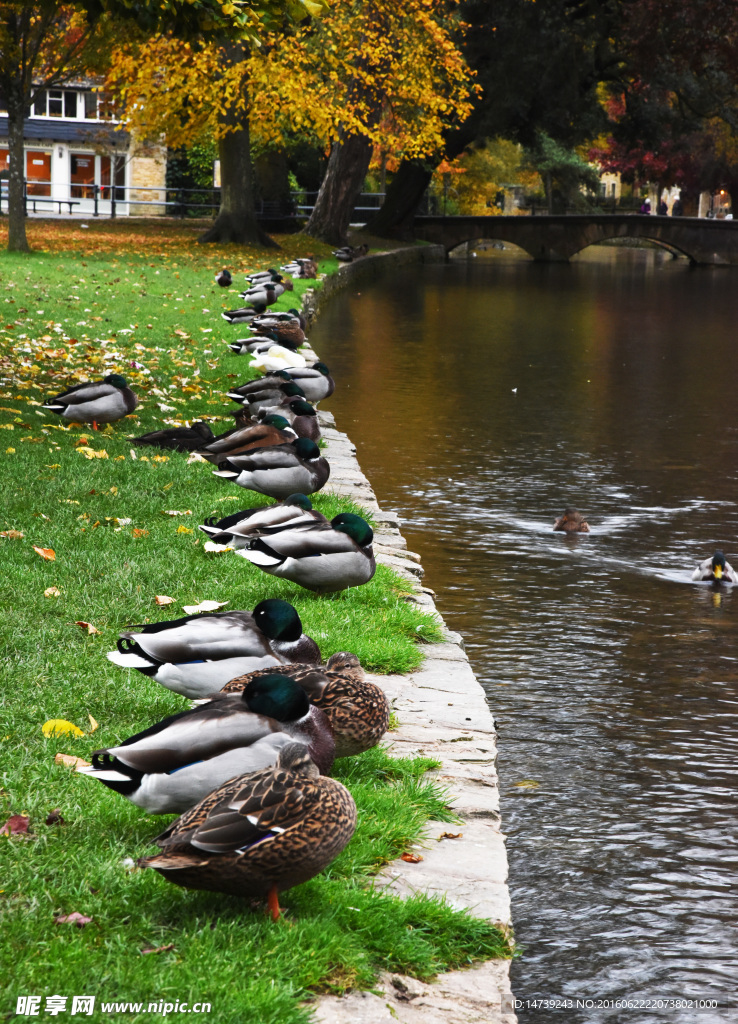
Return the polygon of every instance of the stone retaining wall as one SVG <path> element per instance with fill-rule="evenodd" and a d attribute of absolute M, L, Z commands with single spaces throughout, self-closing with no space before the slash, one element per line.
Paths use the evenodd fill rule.
<path fill-rule="evenodd" d="M 416 864 L 398 860 L 386 866 L 376 882 L 400 894 L 422 891 L 445 896 L 449 903 L 509 929 L 511 912 L 507 880 L 507 860 L 500 819 L 494 720 L 465 653 L 461 636 L 446 629 L 445 643 L 426 646 L 422 668 L 406 675 L 369 676 L 387 692 L 401 726 L 386 736 L 398 756 L 426 755 L 441 762 L 438 779 L 448 789 L 449 803 L 463 824 L 429 823 L 424 841 L 416 847 L 424 859 Z M 322 997 L 317 1002 L 314 1015 L 320 1024 L 499 1024 L 515 1024 L 509 978 L 509 961 L 489 961 L 467 970 L 444 973 L 428 985 L 404 976 L 384 974 L 374 991 Z M 377 524 L 374 543 L 376 558 L 407 578 L 414 602 L 437 615 L 432 591 L 422 585 L 423 570 L 418 555 L 408 550 L 395 514 L 382 510 L 357 461 L 355 449 L 347 436 L 337 431 L 331 413 L 319 413 L 331 474 L 327 490 L 350 497 L 370 509 Z M 321 303 L 338 289 L 386 272 L 388 266 L 439 259 L 439 247 L 427 246 L 367 256 L 327 279 L 319 296 Z M 306 311 L 314 317 L 317 304 L 314 294 L 306 296 Z M 444 833 L 462 834 L 457 838 L 442 838 Z"/>

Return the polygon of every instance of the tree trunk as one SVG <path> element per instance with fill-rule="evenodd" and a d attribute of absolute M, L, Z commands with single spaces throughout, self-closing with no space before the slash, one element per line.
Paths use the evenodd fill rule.
<path fill-rule="evenodd" d="M 345 245 L 352 213 L 368 170 L 372 152 L 372 144 L 363 136 L 349 135 L 334 143 L 315 206 L 306 228 L 306 233 L 330 244 L 338 246 Z"/>
<path fill-rule="evenodd" d="M 238 117 L 238 127 L 221 138 L 218 143 L 221 178 L 221 202 L 219 212 L 213 225 L 197 240 L 201 243 L 224 243 L 253 244 L 269 247 L 277 247 L 275 242 L 261 230 L 256 219 L 254 196 L 254 179 L 250 151 L 250 136 L 248 118 L 243 114 Z M 234 115 L 223 115 L 227 120 Z"/>
<path fill-rule="evenodd" d="M 22 97 L 10 94 L 7 98 L 8 112 L 9 178 L 8 183 L 8 239 L 7 250 L 13 252 L 29 252 L 30 248 L 27 240 L 24 195 L 25 165 L 24 134 L 24 108 Z"/>
<path fill-rule="evenodd" d="M 232 105 L 220 115 L 220 122 L 229 129 L 218 141 L 221 179 L 221 202 L 219 212 L 212 227 L 199 238 L 200 243 L 224 243 L 251 244 L 279 248 L 262 230 L 256 221 L 254 173 L 251 158 L 247 87 L 244 83 L 244 111 L 238 111 Z M 248 58 L 248 50 L 243 44 L 231 42 L 222 45 L 223 65 L 240 64 Z"/>
<path fill-rule="evenodd" d="M 414 217 L 423 195 L 432 178 L 433 166 L 421 160 L 403 160 L 400 165 L 387 191 L 383 205 L 367 224 L 367 230 L 375 235 L 406 240 L 412 238 Z"/>

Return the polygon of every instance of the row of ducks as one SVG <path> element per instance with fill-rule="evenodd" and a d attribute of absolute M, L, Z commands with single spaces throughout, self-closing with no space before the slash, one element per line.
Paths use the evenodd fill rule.
<path fill-rule="evenodd" d="M 713 555 L 706 558 L 696 567 L 691 576 L 692 581 L 699 582 L 729 583 L 734 584 L 738 583 L 738 574 L 726 559 L 724 553 L 718 549 Z M 553 530 L 571 533 L 589 533 L 590 529 L 585 517 L 575 508 L 567 508 L 562 515 L 555 520 Z"/>
<path fill-rule="evenodd" d="M 181 814 L 156 840 L 161 852 L 138 862 L 180 886 L 267 899 L 273 918 L 279 915 L 278 892 L 307 880 L 328 865 L 347 844 L 356 826 L 356 807 L 348 789 L 329 777 L 334 758 L 354 755 L 375 746 L 388 727 L 389 705 L 382 689 L 366 680 L 358 658 L 346 652 L 335 654 L 323 666 L 317 643 L 304 633 L 297 611 L 286 601 L 267 599 L 248 611 L 221 612 L 129 627 L 107 657 L 118 666 L 136 670 L 194 702 L 190 709 L 168 717 L 118 744 L 92 753 L 92 765 L 78 769 L 150 813 Z M 216 437 L 205 423 L 149 433 L 132 443 L 194 453 L 214 466 L 216 476 L 279 500 L 201 524 L 211 543 L 229 547 L 268 573 L 323 593 L 366 582 L 375 572 L 371 527 L 359 516 L 344 512 L 329 521 L 311 506 L 309 495 L 323 487 L 331 472 L 317 445 L 315 404 L 332 393 L 335 385 L 327 368 L 309 351 L 299 313 L 267 314 L 263 308 L 281 283 L 270 270 L 268 281 L 249 281 L 248 300 L 265 295 L 267 302 L 254 302 L 249 323 L 256 336 L 238 343 L 238 352 L 248 352 L 256 364 L 277 346 L 288 367 L 264 366 L 265 376 L 232 389 L 228 396 L 240 404 L 235 427 Z M 112 373 L 102 380 L 79 385 L 49 400 L 44 406 L 71 420 L 93 424 L 113 422 L 134 410 L 138 399 L 121 376 Z"/>

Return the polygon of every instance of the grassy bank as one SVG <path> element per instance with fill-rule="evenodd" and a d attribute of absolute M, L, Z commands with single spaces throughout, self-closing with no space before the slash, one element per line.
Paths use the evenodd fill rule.
<path fill-rule="evenodd" d="M 212 273 L 227 265 L 239 285 L 245 274 L 313 251 L 327 273 L 337 266 L 325 246 L 297 237 L 281 238 L 282 251 L 197 246 L 198 228 L 186 224 L 31 222 L 28 233 L 35 252 L 26 256 L 0 255 L 0 524 L 4 595 L 0 626 L 5 671 L 1 822 L 11 815 L 29 815 L 29 833 L 0 838 L 6 869 L 1 897 L 3 962 L 17 964 L 2 1012 L 13 1013 L 17 995 L 49 995 L 97 995 L 95 1019 L 146 1020 L 146 1010 L 99 1013 L 99 1002 L 207 1001 L 218 1022 L 242 1020 L 246 1011 L 259 1021 L 286 1024 L 309 1019 L 300 1002 L 310 990 L 370 984 L 377 968 L 388 967 L 426 977 L 446 966 L 508 952 L 496 929 L 426 899 L 402 902 L 367 885 L 378 866 L 403 852 L 429 817 L 444 817 L 443 795 L 422 780 L 427 761 L 397 762 L 378 750 L 337 765 L 336 775 L 349 785 L 359 806 L 359 826 L 353 840 L 327 873 L 284 896 L 288 918 L 274 927 L 245 903 L 169 886 L 153 872 L 130 869 L 168 819 L 148 816 L 102 786 L 53 762 L 58 751 L 86 758 L 92 750 L 116 742 L 188 704 L 137 672 L 119 670 L 105 659 L 124 625 L 184 615 L 181 606 L 209 599 L 249 609 L 266 597 L 284 597 L 297 607 L 306 632 L 318 640 L 323 656 L 348 648 L 376 671 L 406 671 L 423 658 L 418 641 L 438 639 L 437 622 L 403 599 L 403 582 L 382 566 L 370 585 L 321 598 L 266 575 L 240 557 L 205 555 L 197 526 L 205 517 L 265 503 L 265 499 L 213 476 L 208 466 L 153 449 L 134 459 L 126 436 L 195 419 L 208 419 L 217 433 L 233 424 L 224 391 L 248 377 L 245 358 L 233 355 L 224 343 L 244 333 L 222 321 L 220 311 L 240 304 L 236 289 L 219 290 Z M 74 427 L 40 408 L 44 399 L 80 381 L 111 373 L 122 372 L 141 399 L 135 414 L 99 433 Z M 40 725 L 56 717 L 74 722 L 84 735 L 44 738 Z M 330 483 L 314 504 L 330 516 L 351 506 L 330 493 Z M 84 928 L 55 923 L 55 918 L 76 912 L 92 919 Z M 308 282 L 296 284 L 276 308 L 296 306 Z M 66 824 L 44 824 L 57 807 Z M 174 598 L 166 608 L 155 604 L 157 594 Z"/>

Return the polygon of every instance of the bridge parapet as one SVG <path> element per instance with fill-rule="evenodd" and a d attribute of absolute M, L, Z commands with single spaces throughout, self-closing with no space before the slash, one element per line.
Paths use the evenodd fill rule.
<path fill-rule="evenodd" d="M 577 253 L 590 246 L 607 240 L 627 237 L 648 240 L 684 255 L 696 264 L 713 265 L 738 265 L 738 222 L 679 217 L 644 216 L 636 214 L 596 214 L 584 215 L 415 217 L 414 223 L 415 238 L 443 245 L 447 253 L 461 244 L 478 239 L 498 240 L 518 245 L 535 260 L 547 262 L 566 262 Z"/>

